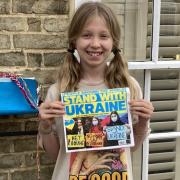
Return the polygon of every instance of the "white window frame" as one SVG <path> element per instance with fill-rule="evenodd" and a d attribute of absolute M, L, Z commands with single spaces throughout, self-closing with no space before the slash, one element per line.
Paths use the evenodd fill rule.
<path fill-rule="evenodd" d="M 151 56 L 151 60 L 153 61 L 148 61 L 144 60 L 144 62 L 128 62 L 129 69 L 132 70 L 144 70 L 145 72 L 145 82 L 144 93 L 144 97 L 146 100 L 150 100 L 151 79 L 151 70 L 158 69 L 180 69 L 180 61 L 158 61 L 159 59 L 159 50 L 160 20 L 161 4 L 161 0 L 153 0 L 153 18 L 152 39 Z M 142 172 L 142 180 L 148 180 L 148 171 L 149 151 L 149 140 L 156 139 L 166 139 L 179 138 L 180 136 L 180 132 L 169 132 L 167 133 L 151 133 L 144 141 L 143 145 Z M 84 1 L 85 3 L 85 0 L 75 0 L 75 9 Z M 102 1 L 100 0 L 93 0 L 96 1 Z"/>

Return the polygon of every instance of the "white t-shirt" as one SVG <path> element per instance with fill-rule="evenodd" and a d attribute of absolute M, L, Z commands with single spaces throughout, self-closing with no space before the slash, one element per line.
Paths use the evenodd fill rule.
<path fill-rule="evenodd" d="M 69 176 L 70 158 L 71 154 L 70 153 L 66 153 L 65 148 L 65 140 L 64 133 L 63 122 L 62 118 L 56 118 L 55 121 L 56 128 L 59 139 L 60 148 L 59 152 L 55 166 L 52 177 L 52 180 L 69 180 Z M 92 84 L 88 84 L 82 81 L 82 82 L 79 83 L 79 90 L 84 91 L 86 90 L 103 89 L 107 88 L 104 83 L 104 82 L 94 85 Z M 57 97 L 60 96 L 58 89 L 57 84 L 53 84 L 49 89 L 45 101 L 53 101 L 57 100 Z M 128 167 L 128 171 L 131 172 L 131 164 L 130 149 L 126 147 L 125 151 Z M 39 141 L 42 147 L 42 141 L 41 136 L 38 137 L 40 137 Z M 132 180 L 131 174 L 128 174 L 129 177 L 128 180 Z M 140 91 L 138 92 L 141 92 L 138 82 L 137 84 L 137 89 L 138 87 Z"/>

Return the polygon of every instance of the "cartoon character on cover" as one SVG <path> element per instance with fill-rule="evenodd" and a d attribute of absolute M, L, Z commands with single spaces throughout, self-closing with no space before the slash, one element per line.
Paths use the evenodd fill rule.
<path fill-rule="evenodd" d="M 99 174 L 100 175 L 105 174 L 103 173 L 107 172 L 111 174 L 115 171 L 122 172 L 123 172 L 127 170 L 127 162 L 126 158 L 125 149 L 121 148 L 123 149 L 116 149 L 109 151 L 87 151 L 83 152 L 73 153 L 74 159 L 72 163 L 71 162 L 70 174 L 78 176 L 79 175 L 87 175 L 88 177 L 89 180 L 91 176 L 91 175 L 95 173 Z"/>

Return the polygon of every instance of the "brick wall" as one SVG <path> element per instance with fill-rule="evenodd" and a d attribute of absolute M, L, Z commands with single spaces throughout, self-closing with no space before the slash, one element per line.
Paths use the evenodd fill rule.
<path fill-rule="evenodd" d="M 0 71 L 20 73 L 26 76 L 35 76 L 38 81 L 43 87 L 41 95 L 44 98 L 47 89 L 54 81 L 56 67 L 61 65 L 66 49 L 67 43 L 66 36 L 67 28 L 69 20 L 70 4 L 68 0 L 0 0 Z M 37 180 L 36 151 L 36 145 L 37 117 L 25 116 L 12 116 L 4 117 L 0 116 L 0 180 Z M 41 180 L 50 180 L 52 174 L 54 163 L 47 155 L 47 154 L 41 151 L 40 153 L 41 171 Z"/>

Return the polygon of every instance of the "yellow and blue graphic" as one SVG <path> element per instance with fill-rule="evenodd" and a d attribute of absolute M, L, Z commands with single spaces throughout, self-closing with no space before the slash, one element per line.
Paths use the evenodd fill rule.
<path fill-rule="evenodd" d="M 61 99 L 65 106 L 65 111 L 66 113 L 63 118 L 64 122 L 66 149 L 67 152 L 71 152 L 101 149 L 110 149 L 120 147 L 129 147 L 134 145 L 134 142 L 132 130 L 132 124 L 130 114 L 128 108 L 128 102 L 130 94 L 128 88 L 115 88 L 113 89 L 93 90 L 89 91 L 67 92 L 61 93 Z"/>

